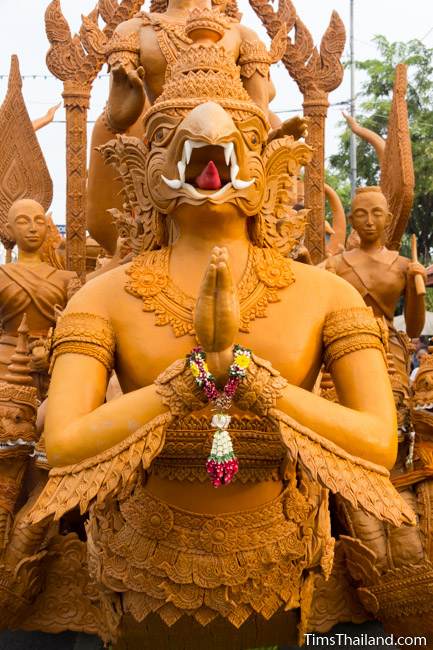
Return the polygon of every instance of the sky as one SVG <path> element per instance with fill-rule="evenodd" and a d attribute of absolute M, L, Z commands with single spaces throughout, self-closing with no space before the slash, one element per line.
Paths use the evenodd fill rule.
<path fill-rule="evenodd" d="M 51 106 L 61 101 L 62 83 L 50 75 L 45 63 L 45 58 L 49 45 L 45 34 L 44 13 L 50 0 L 0 0 L 0 102 L 5 95 L 11 54 L 17 54 L 20 61 L 24 96 L 31 119 L 39 118 Z M 430 0 L 378 0 L 354 0 L 355 16 L 355 55 L 358 61 L 376 56 L 376 49 L 372 39 L 377 34 L 382 34 L 392 41 L 404 41 L 417 38 L 433 48 L 433 12 Z M 54 183 L 53 216 L 56 223 L 64 223 L 65 203 L 65 115 L 62 107 L 57 113 L 55 122 L 38 132 L 38 138 L 46 159 Z M 317 45 L 326 29 L 333 9 L 339 13 L 349 34 L 350 0 L 293 0 L 298 14 L 309 29 Z M 281 63 L 273 67 L 272 76 L 278 93 L 271 108 L 283 119 L 292 115 L 294 111 L 302 112 L 302 98 L 295 83 L 291 80 Z M 326 157 L 335 152 L 343 127 L 341 123 L 341 106 L 332 106 L 350 98 L 350 75 L 346 71 L 342 86 L 331 94 L 326 136 Z M 88 14 L 93 8 L 96 0 L 61 0 L 62 9 L 73 33 L 79 30 L 81 14 Z M 101 112 L 106 100 L 108 89 L 107 71 L 104 67 L 99 78 L 95 79 L 89 114 L 89 137 L 93 122 Z M 239 5 L 243 15 L 243 22 L 258 32 L 266 40 L 263 28 L 246 0 L 240 0 Z M 345 54 L 347 59 L 349 52 L 349 41 L 348 37 Z M 358 75 L 357 80 L 358 86 L 361 80 Z"/>

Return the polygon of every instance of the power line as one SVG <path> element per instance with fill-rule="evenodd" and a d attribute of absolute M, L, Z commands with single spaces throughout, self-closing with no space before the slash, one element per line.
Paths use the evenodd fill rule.
<path fill-rule="evenodd" d="M 431 28 L 430 28 L 424 36 L 420 39 L 418 40 L 424 41 L 433 31 L 433 27 Z"/>
<path fill-rule="evenodd" d="M 290 113 L 296 113 L 302 111 L 302 107 L 291 109 L 273 109 L 270 106 L 270 110 L 275 114 Z M 329 108 L 343 107 L 346 106 L 350 105 L 350 99 L 349 99 L 329 104 Z"/>
<path fill-rule="evenodd" d="M 24 75 L 20 75 L 22 80 L 31 79 L 35 80 L 38 79 L 43 79 L 45 80 L 54 79 L 61 82 L 58 78 L 53 75 L 49 74 L 26 74 Z M 97 79 L 109 78 L 110 75 L 101 73 L 101 74 L 97 75 Z M 5 74 L 0 74 L 0 80 L 7 79 L 9 78 L 9 73 Z"/>

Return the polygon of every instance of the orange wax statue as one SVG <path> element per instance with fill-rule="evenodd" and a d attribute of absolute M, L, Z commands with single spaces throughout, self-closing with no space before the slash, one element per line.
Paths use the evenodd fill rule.
<path fill-rule="evenodd" d="M 404 310 L 407 335 L 412 338 L 418 337 L 424 325 L 425 315 L 425 295 L 417 293 L 415 280 L 417 275 L 425 278 L 425 270 L 423 266 L 399 255 L 397 251 L 388 250 L 384 245 L 384 235 L 387 222 L 391 217 L 386 199 L 379 187 L 358 188 L 352 204 L 352 212 L 350 219 L 353 229 L 358 234 L 360 242 L 359 246 L 329 258 L 323 265 L 329 270 L 334 272 L 354 286 L 377 317 L 384 317 L 390 332 L 390 348 L 396 368 L 403 386 L 408 386 L 408 355 L 407 338 L 396 331 L 393 324 L 393 317 L 400 297 L 404 294 Z"/>
<path fill-rule="evenodd" d="M 119 25 L 107 49 L 108 63 L 111 70 L 111 89 L 105 113 L 97 120 L 93 132 L 88 186 L 87 221 L 89 232 L 111 255 L 115 251 L 118 232 L 112 216 L 106 211 L 121 207 L 119 200 L 120 185 L 113 171 L 102 164 L 102 158 L 96 148 L 112 139 L 113 133 L 122 132 L 139 137 L 143 136 L 142 116 L 147 107 L 160 95 L 163 87 L 167 66 L 172 66 L 181 54 L 191 46 L 192 42 L 189 34 L 185 32 L 185 24 L 191 9 L 211 9 L 210 0 L 170 0 L 167 5 L 156 2 L 150 13 L 141 13 L 134 18 Z M 220 2 L 214 5 L 215 11 L 219 11 L 221 24 L 226 26 L 221 43 L 228 55 L 233 57 L 240 67 L 243 84 L 253 100 L 265 111 L 274 130 L 270 137 L 293 135 L 298 138 L 306 135 L 307 121 L 297 116 L 288 120 L 282 125 L 278 117 L 268 110 L 268 105 L 275 95 L 275 90 L 269 76 L 270 65 L 280 58 L 286 46 L 286 35 L 284 30 L 276 36 L 269 53 L 254 31 L 239 23 L 236 7 L 231 3 Z"/>
<path fill-rule="evenodd" d="M 25 315 L 18 329 L 17 347 L 13 349 L 9 367 L 0 381 L 0 417 L 1 421 L 0 436 L 0 556 L 7 543 L 17 503 L 23 497 L 22 488 L 24 481 L 24 474 L 38 438 L 35 425 L 38 402 L 36 389 L 33 385 L 32 378 L 30 374 L 30 359 L 28 353 L 28 331 Z"/>
<path fill-rule="evenodd" d="M 393 482 L 402 496 L 418 515 L 418 526 L 390 529 L 379 520 L 361 511 L 343 505 L 337 508 L 339 520 L 348 534 L 342 538 L 349 571 L 356 586 L 359 598 L 366 610 L 381 621 L 387 631 L 397 635 L 410 629 L 415 634 L 426 634 L 430 645 L 433 641 L 433 624 L 430 605 L 423 604 L 424 594 L 429 592 L 433 583 L 433 573 L 431 569 L 431 513 L 425 506 L 432 494 L 431 471 L 420 461 L 423 454 L 428 459 L 430 453 L 429 431 L 415 445 L 419 452 L 414 452 L 415 436 L 412 425 L 426 420 L 413 408 L 410 413 L 409 407 L 422 403 L 422 387 L 426 388 L 426 370 L 421 373 L 419 386 L 414 389 L 420 394 L 411 399 L 408 380 L 408 350 L 404 335 L 395 331 L 393 317 L 400 295 L 404 295 L 404 310 L 408 335 L 416 338 L 423 328 L 425 315 L 424 293 L 417 291 L 416 276 L 426 276 L 423 266 L 399 255 L 397 251 L 388 250 L 383 244 L 385 230 L 390 216 L 386 199 L 379 187 L 358 188 L 352 203 L 351 225 L 359 237 L 359 245 L 327 260 L 324 266 L 352 284 L 379 318 L 385 318 L 390 334 L 390 347 L 389 372 L 399 412 L 399 452 L 397 461 L 392 471 Z M 362 567 L 359 571 L 359 559 L 362 555 Z M 422 575 L 422 586 L 418 579 Z"/>
<path fill-rule="evenodd" d="M 48 219 L 41 205 L 31 199 L 22 199 L 15 202 L 10 208 L 6 230 L 7 235 L 18 247 L 18 262 L 0 265 L 0 320 L 2 331 L 0 342 L 0 378 L 4 376 L 17 342 L 17 330 L 25 312 L 27 316 L 30 343 L 34 350 L 33 359 L 33 367 L 41 398 L 46 390 L 47 368 L 42 349 L 49 330 L 55 323 L 55 309 L 63 310 L 70 295 L 79 287 L 76 273 L 55 268 L 43 260 L 44 243 L 48 233 Z"/>
<path fill-rule="evenodd" d="M 124 635 L 134 618 L 142 631 L 141 647 L 157 648 L 186 622 L 195 647 L 246 647 L 294 641 L 297 623 L 300 637 L 307 628 L 313 575 L 330 575 L 333 553 L 328 506 L 328 488 L 352 504 L 396 525 L 413 520 L 411 511 L 392 488 L 385 468 L 393 465 L 396 452 L 396 415 L 384 357 L 381 329 L 357 292 L 341 279 L 286 257 L 294 244 L 290 230 L 299 169 L 310 157 L 309 147 L 289 136 L 268 141 L 268 117 L 244 90 L 237 66 L 217 44 L 202 42 L 195 32 L 195 43 L 173 67 L 161 94 L 145 115 L 146 142 L 125 136 L 106 145 L 103 156 L 117 166 L 129 191 L 130 206 L 148 238 L 147 250 L 127 264 L 91 280 L 74 296 L 58 323 L 53 342 L 53 371 L 44 433 L 49 460 L 54 467 L 47 486 L 28 517 L 34 523 L 57 517 L 78 505 L 84 512 L 89 506 L 88 543 L 90 572 L 112 603 L 121 600 Z M 199 341 L 207 355 L 208 366 L 221 388 L 230 372 L 240 372 L 234 390 L 209 402 L 202 385 L 217 387 L 209 378 L 199 386 L 200 371 L 185 357 Z M 230 483 L 214 489 L 206 462 L 211 450 L 217 459 L 225 448 L 229 459 L 236 453 L 239 469 Z M 341 404 L 330 403 L 311 391 L 324 360 L 332 375 Z M 107 382 L 114 367 L 124 394 L 104 404 Z M 200 14 L 190 16 L 190 34 L 200 21 Z M 169 246 L 169 231 L 179 233 Z M 253 351 L 233 349 L 235 342 Z"/>
<path fill-rule="evenodd" d="M 111 85 L 106 114 L 109 126 L 118 133 L 132 126 L 142 113 L 146 96 L 152 104 L 162 92 L 167 66 L 173 66 L 179 58 L 192 44 L 191 35 L 185 31 L 185 23 L 191 11 L 199 11 L 203 17 L 200 29 L 207 32 L 206 37 L 212 40 L 219 37 L 211 34 L 213 29 L 222 35 L 220 42 L 226 53 L 240 66 L 242 83 L 252 99 L 268 114 L 268 105 L 275 95 L 275 89 L 270 81 L 269 72 L 270 64 L 279 60 L 285 51 L 286 33 L 277 34 L 270 54 L 254 31 L 240 24 L 237 20 L 224 14 L 225 6 L 220 4 L 214 11 L 209 0 L 170 0 L 164 13 L 141 13 L 134 18 L 118 26 L 108 48 L 108 62 L 111 68 Z M 219 18 L 220 24 L 216 26 L 215 13 Z M 209 23 L 205 11 L 212 18 Z M 276 127 L 281 122 L 276 118 Z M 213 22 L 212 30 L 207 26 Z"/>

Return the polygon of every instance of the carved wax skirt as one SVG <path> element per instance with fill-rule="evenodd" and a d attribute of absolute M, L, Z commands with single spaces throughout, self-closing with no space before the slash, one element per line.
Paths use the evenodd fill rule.
<path fill-rule="evenodd" d="M 221 617 L 237 629 L 250 617 L 258 614 L 267 620 L 279 611 L 300 608 L 305 571 L 323 555 L 323 541 L 330 539 L 328 524 L 323 522 L 323 515 L 328 519 L 328 503 L 321 498 L 324 492 L 311 485 L 311 492 L 291 484 L 275 499 L 250 510 L 214 515 L 194 513 L 172 506 L 148 493 L 143 485 L 139 485 L 129 497 L 122 501 L 112 500 L 92 507 L 88 529 L 90 567 L 97 581 L 110 590 L 121 593 L 123 611 L 139 621 L 156 612 L 168 627 L 174 624 L 186 613 L 203 626 Z M 312 532 L 321 528 L 322 535 L 312 541 Z"/>

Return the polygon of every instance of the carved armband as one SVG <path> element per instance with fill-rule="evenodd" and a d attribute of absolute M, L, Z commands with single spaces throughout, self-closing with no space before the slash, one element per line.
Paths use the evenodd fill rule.
<path fill-rule="evenodd" d="M 386 362 L 385 348 L 387 347 L 387 329 L 383 321 L 375 318 L 371 309 L 367 307 L 356 307 L 332 312 L 328 315 L 325 322 L 323 333 L 323 340 L 325 348 L 325 366 L 328 371 L 333 363 L 347 354 L 356 351 L 369 348 L 381 351 Z"/>
<path fill-rule="evenodd" d="M 160 374 L 155 381 L 157 388 L 157 393 L 161 398 L 164 405 L 168 408 L 172 415 L 180 416 L 196 410 L 200 410 L 206 405 L 208 401 L 204 393 L 198 386 L 191 372 L 185 359 L 181 359 L 176 361 Z"/>
<path fill-rule="evenodd" d="M 286 28 L 285 23 L 279 30 L 273 39 L 271 44 L 271 48 L 269 52 L 261 41 L 257 40 L 251 41 L 245 40 L 241 42 L 238 64 L 241 69 L 241 76 L 248 79 L 252 77 L 256 71 L 262 76 L 268 78 L 270 65 L 279 61 L 284 54 L 287 46 L 287 39 Z"/>
<path fill-rule="evenodd" d="M 269 69 L 272 62 L 270 55 L 265 46 L 261 41 L 243 41 L 240 47 L 240 55 L 238 63 L 241 69 L 241 76 L 248 79 L 252 77 L 255 72 L 258 72 L 262 77 L 267 77 L 269 73 Z"/>
<path fill-rule="evenodd" d="M 128 70 L 138 68 L 140 64 L 140 40 L 138 32 L 133 32 L 128 35 L 123 35 L 115 33 L 108 43 L 105 50 L 108 65 L 111 68 L 117 65 L 121 65 Z"/>
<path fill-rule="evenodd" d="M 68 313 L 60 317 L 54 333 L 52 348 L 53 352 L 50 371 L 52 369 L 56 358 L 63 354 L 76 353 L 92 357 L 100 361 L 110 373 L 114 364 L 115 335 L 109 320 L 94 314 L 82 312 Z"/>
<path fill-rule="evenodd" d="M 274 408 L 283 390 L 289 383 L 274 369 L 270 363 L 260 358 L 253 354 L 246 377 L 241 381 L 235 396 L 235 402 L 238 407 L 246 411 L 251 411 L 259 415 L 266 415 L 271 408 Z"/>

